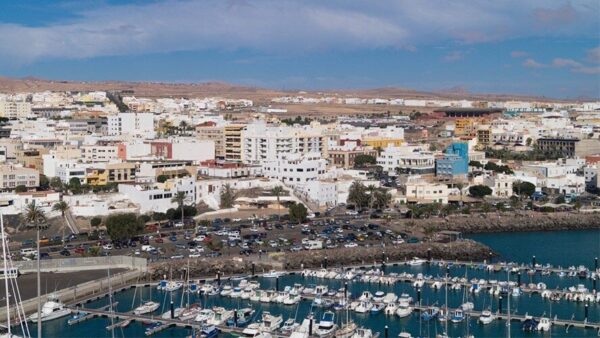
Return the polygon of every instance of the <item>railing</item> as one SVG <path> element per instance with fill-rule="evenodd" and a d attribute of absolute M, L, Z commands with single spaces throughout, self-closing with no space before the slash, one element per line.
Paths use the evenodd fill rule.
<path fill-rule="evenodd" d="M 147 272 L 147 260 L 143 258 L 127 256 L 107 256 L 103 257 L 80 257 L 40 260 L 40 270 L 45 272 L 66 271 L 79 271 L 104 269 L 109 266 L 113 268 L 124 268 L 138 270 L 143 272 Z M 37 261 L 34 260 L 30 261 L 14 261 L 13 264 L 23 273 L 37 271 Z"/>

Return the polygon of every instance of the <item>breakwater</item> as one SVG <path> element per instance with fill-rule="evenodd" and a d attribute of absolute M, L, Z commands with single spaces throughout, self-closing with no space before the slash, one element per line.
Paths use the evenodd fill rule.
<path fill-rule="evenodd" d="M 566 212 L 549 213 L 529 212 L 503 212 L 501 213 L 482 213 L 466 215 L 454 215 L 443 218 L 415 219 L 409 219 L 394 223 L 392 227 L 401 230 L 406 230 L 418 228 L 422 229 L 424 233 L 431 233 L 444 230 L 459 231 L 463 233 L 483 233 L 506 232 L 548 231 L 569 230 L 581 230 L 600 229 L 600 214 L 596 213 Z"/>
<path fill-rule="evenodd" d="M 471 240 L 462 240 L 448 243 L 440 243 L 432 242 L 398 245 L 400 246 L 342 248 L 265 254 L 261 257 L 252 256 L 247 258 L 235 257 L 224 257 L 189 261 L 190 276 L 213 276 L 219 272 L 226 275 L 247 274 L 251 273 L 253 268 L 256 273 L 277 269 L 295 270 L 320 267 L 325 264 L 331 267 L 359 265 L 387 262 L 402 261 L 416 257 L 430 257 L 436 259 L 471 261 L 483 261 L 495 255 L 490 248 L 478 242 Z M 162 278 L 164 275 L 183 276 L 189 267 L 186 260 L 157 263 L 150 266 L 152 279 Z"/>

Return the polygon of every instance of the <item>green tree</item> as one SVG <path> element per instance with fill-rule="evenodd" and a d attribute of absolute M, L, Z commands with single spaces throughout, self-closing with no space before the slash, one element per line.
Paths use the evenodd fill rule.
<path fill-rule="evenodd" d="M 478 168 L 482 168 L 484 167 L 482 163 L 481 162 L 472 160 L 472 161 L 469 162 L 469 166 L 472 166 Z"/>
<path fill-rule="evenodd" d="M 52 208 L 53 211 L 57 211 L 61 213 L 61 216 L 66 226 L 67 224 L 66 213 L 70 208 L 69 204 L 67 202 L 63 201 L 58 201 L 60 202 L 55 203 Z"/>
<path fill-rule="evenodd" d="M 33 202 L 26 205 L 25 209 L 22 215 L 24 221 L 28 226 L 37 228 L 41 226 L 42 224 L 46 222 L 46 217 L 45 213 L 41 207 Z"/>
<path fill-rule="evenodd" d="M 18 193 L 27 192 L 28 188 L 24 185 L 18 185 L 17 187 L 16 185 L 15 192 Z"/>
<path fill-rule="evenodd" d="M 366 191 L 366 187 L 361 183 L 356 181 L 352 183 L 349 189 L 349 194 L 347 199 L 348 203 L 355 205 L 359 209 L 367 206 L 369 202 L 369 197 Z"/>
<path fill-rule="evenodd" d="M 554 201 L 555 204 L 562 204 L 566 203 L 566 201 L 564 195 L 561 195 L 557 197 Z"/>
<path fill-rule="evenodd" d="M 273 195 L 276 197 L 277 201 L 277 206 L 278 210 L 277 211 L 278 221 L 280 221 L 280 196 L 283 194 L 284 190 L 281 186 L 275 186 L 271 191 L 272 195 Z"/>
<path fill-rule="evenodd" d="M 375 193 L 375 201 L 374 206 L 379 209 L 383 209 L 388 207 L 391 202 L 392 198 L 392 195 L 385 189 L 381 189 L 380 187 Z"/>
<path fill-rule="evenodd" d="M 40 190 L 44 191 L 49 189 L 50 188 L 50 184 L 49 180 L 46 175 L 42 174 L 40 174 L 39 177 L 39 190 Z"/>
<path fill-rule="evenodd" d="M 78 194 L 82 193 L 82 190 L 81 183 L 80 179 L 76 177 L 72 177 L 69 181 L 68 187 L 69 185 L 69 190 L 74 194 Z"/>
<path fill-rule="evenodd" d="M 50 188 L 51 188 L 56 191 L 63 191 L 63 190 L 65 186 L 62 182 L 59 177 L 52 177 L 50 180 Z"/>
<path fill-rule="evenodd" d="M 107 217 L 105 222 L 107 230 L 108 235 L 114 240 L 126 240 L 131 238 L 142 232 L 144 228 L 143 222 L 133 213 L 123 213 L 121 214 L 114 214 Z"/>
<path fill-rule="evenodd" d="M 354 166 L 357 168 L 361 168 L 368 164 L 372 164 L 372 165 L 376 164 L 376 158 L 373 156 L 365 154 L 360 154 L 355 157 L 354 162 Z"/>
<path fill-rule="evenodd" d="M 186 193 L 182 191 L 179 191 L 172 197 L 171 202 L 176 203 L 181 211 L 181 221 L 183 224 L 184 220 L 184 206 L 187 199 L 187 197 Z"/>
<path fill-rule="evenodd" d="M 234 204 L 236 196 L 236 194 L 229 184 L 225 184 L 221 192 L 220 197 L 220 208 L 226 209 L 228 208 L 232 208 Z"/>
<path fill-rule="evenodd" d="M 156 180 L 158 181 L 156 182 L 162 183 L 166 182 L 168 180 L 168 176 L 166 175 L 160 174 L 162 175 L 158 175 Z"/>
<path fill-rule="evenodd" d="M 167 216 L 165 213 L 159 212 L 154 212 L 152 215 L 152 219 L 155 221 L 163 221 L 169 218 Z"/>
<path fill-rule="evenodd" d="M 535 185 L 529 182 L 523 181 L 518 181 L 513 183 L 513 192 L 518 195 L 522 197 L 529 197 L 534 194 L 536 187 Z"/>
<path fill-rule="evenodd" d="M 100 217 L 96 216 L 97 217 L 93 217 L 90 221 L 90 225 L 95 228 L 98 228 L 101 224 L 102 223 L 102 219 Z"/>
<path fill-rule="evenodd" d="M 487 186 L 483 185 L 477 185 L 469 187 L 469 193 L 472 197 L 481 198 L 492 194 L 492 189 Z"/>
<path fill-rule="evenodd" d="M 369 206 L 369 210 L 370 214 L 369 213 L 369 218 L 374 206 L 376 198 L 376 193 L 378 189 L 375 185 L 371 184 L 367 186 L 366 189 L 368 193 Z"/>
<path fill-rule="evenodd" d="M 295 222 L 299 224 L 306 221 L 308 215 L 308 211 L 306 207 L 302 203 L 298 203 L 296 204 L 292 204 L 289 208 L 289 215 L 290 221 Z"/>

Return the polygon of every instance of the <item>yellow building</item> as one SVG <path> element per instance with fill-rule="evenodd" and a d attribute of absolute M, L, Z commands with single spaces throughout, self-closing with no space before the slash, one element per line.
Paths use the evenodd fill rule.
<path fill-rule="evenodd" d="M 476 124 L 474 119 L 468 118 L 464 118 L 462 119 L 457 119 L 455 122 L 455 135 L 458 136 L 474 136 L 475 132 L 475 128 Z"/>
<path fill-rule="evenodd" d="M 102 186 L 111 183 L 125 183 L 134 181 L 136 174 L 136 165 L 133 163 L 114 163 L 110 164 L 107 164 L 100 168 L 89 168 L 86 172 L 86 183 L 93 186 Z"/>
<path fill-rule="evenodd" d="M 225 159 L 229 161 L 241 161 L 241 138 L 242 130 L 247 126 L 243 124 L 231 124 L 224 126 L 224 144 Z"/>
<path fill-rule="evenodd" d="M 402 138 L 379 137 L 366 137 L 361 140 L 361 144 L 364 146 L 370 146 L 374 148 L 379 148 L 383 149 L 389 146 L 393 146 L 397 147 L 402 145 L 404 141 Z"/>
<path fill-rule="evenodd" d="M 489 127 L 490 126 L 479 126 L 481 127 L 477 129 L 477 138 L 478 144 L 485 147 L 490 145 L 491 139 L 491 131 Z"/>

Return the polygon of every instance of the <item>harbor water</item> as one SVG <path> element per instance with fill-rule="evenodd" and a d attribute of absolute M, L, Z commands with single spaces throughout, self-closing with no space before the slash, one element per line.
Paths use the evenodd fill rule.
<path fill-rule="evenodd" d="M 485 243 L 502 256 L 495 261 L 510 261 L 528 264 L 535 254 L 537 263 L 564 267 L 585 265 L 593 269 L 594 257 L 600 256 L 600 231 L 548 232 L 473 235 L 469 237 Z M 284 320 L 294 317 L 298 323 L 312 311 L 318 321 L 324 310 L 312 307 L 309 299 L 294 305 L 263 303 L 220 296 L 210 296 L 190 294 L 181 289 L 173 293 L 158 291 L 154 286 L 127 290 L 116 294 L 113 300 L 117 302 L 116 312 L 128 312 L 142 302 L 150 299 L 161 303 L 161 307 L 153 314 L 158 317 L 169 310 L 171 297 L 177 307 L 189 303 L 198 303 L 205 308 L 220 306 L 230 309 L 251 307 L 256 311 L 254 315 L 257 321 L 265 310 L 275 315 L 281 314 Z M 456 308 L 466 301 L 474 302 L 475 310 L 490 310 L 495 313 L 501 305 L 505 314 L 507 307 L 507 298 L 510 297 L 511 314 L 541 316 L 563 319 L 584 320 L 584 302 L 560 300 L 554 302 L 541 297 L 540 293 L 524 293 L 519 297 L 507 295 L 500 305 L 498 296 L 493 296 L 485 290 L 477 294 L 469 293 L 463 290 L 449 290 L 447 296 L 449 308 Z M 386 266 L 386 274 L 403 272 L 441 277 L 448 272 L 450 276 L 502 281 L 521 279 L 522 283 L 545 283 L 548 289 L 562 289 L 580 284 L 591 290 L 593 286 L 591 279 L 553 275 L 510 274 L 506 271 L 489 271 L 481 265 L 463 266 L 444 266 L 423 264 L 419 266 Z M 377 314 L 356 314 L 350 310 L 349 315 L 359 326 L 367 327 L 383 336 L 385 326 L 389 326 L 389 337 L 397 337 L 401 331 L 409 332 L 415 337 L 433 337 L 443 332 L 445 324 L 437 320 L 422 321 L 418 312 L 401 319 L 396 316 L 385 316 L 383 311 Z M 111 323 L 111 319 L 97 318 L 71 326 L 66 325 L 69 316 L 43 323 L 44 337 L 112 337 L 113 333 L 105 329 Z M 477 337 L 505 337 L 507 328 L 505 320 L 495 320 L 486 326 L 478 323 L 477 318 L 472 318 L 467 322 L 447 324 L 449 337 L 465 337 L 467 332 Z M 280 289 L 299 283 L 305 285 L 326 285 L 331 289 L 343 289 L 345 281 L 341 280 L 306 277 L 297 274 L 281 276 L 278 282 L 274 278 L 258 278 L 261 290 L 275 289 L 277 282 Z M 399 282 L 391 285 L 356 281 L 350 281 L 347 287 L 353 299 L 366 290 L 374 294 L 376 291 L 393 292 L 397 295 L 405 293 L 417 300 L 417 291 L 411 283 Z M 522 331 L 520 322 L 512 321 L 511 326 L 511 337 L 598 337 L 596 330 L 558 326 L 553 326 L 550 332 L 530 333 Z M 426 284 L 421 291 L 421 304 L 445 307 L 446 293 L 444 289 L 435 290 Z M 145 337 L 145 325 L 133 321 L 128 327 L 115 329 L 114 337 Z M 170 328 L 152 335 L 152 337 L 184 337 L 191 334 L 190 329 Z M 588 321 L 600 323 L 600 303 L 590 303 L 588 310 Z M 106 298 L 85 305 L 91 308 L 98 308 L 109 303 Z M 339 326 L 346 317 L 346 311 L 338 311 L 335 318 Z M 221 283 L 235 285 L 238 281 L 229 281 L 224 277 Z M 35 325 L 30 325 L 30 333 L 35 334 Z M 382 266 L 371 267 L 378 270 Z"/>

